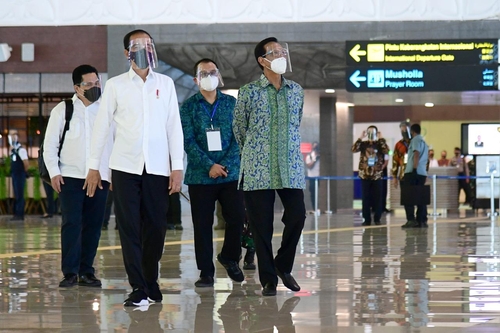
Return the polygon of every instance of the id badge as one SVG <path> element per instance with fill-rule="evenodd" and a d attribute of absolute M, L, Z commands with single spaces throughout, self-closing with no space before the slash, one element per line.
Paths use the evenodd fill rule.
<path fill-rule="evenodd" d="M 375 166 L 377 159 L 376 157 L 369 157 L 368 160 L 368 166 L 371 167 Z"/>
<path fill-rule="evenodd" d="M 210 129 L 212 128 L 207 128 L 206 130 L 208 149 L 210 151 L 221 151 L 222 149 L 221 140 L 220 129 L 218 128 Z"/>
<path fill-rule="evenodd" d="M 404 159 L 404 164 L 406 165 L 408 162 L 408 154 L 405 154 Z"/>

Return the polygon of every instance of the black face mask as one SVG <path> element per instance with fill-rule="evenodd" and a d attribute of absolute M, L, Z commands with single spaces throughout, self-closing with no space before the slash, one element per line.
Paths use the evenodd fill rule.
<path fill-rule="evenodd" d="M 402 130 L 402 135 L 405 140 L 409 140 L 410 138 L 409 134 L 407 133 L 409 132 L 403 131 Z"/>
<path fill-rule="evenodd" d="M 101 95 L 101 91 L 100 87 L 93 87 L 87 90 L 84 90 L 84 97 L 92 103 L 93 103 L 99 99 Z"/>
<path fill-rule="evenodd" d="M 145 69 L 149 67 L 149 63 L 150 56 L 146 49 L 142 49 L 134 52 L 129 52 L 131 53 L 130 57 L 135 63 L 137 67 L 141 69 Z"/>

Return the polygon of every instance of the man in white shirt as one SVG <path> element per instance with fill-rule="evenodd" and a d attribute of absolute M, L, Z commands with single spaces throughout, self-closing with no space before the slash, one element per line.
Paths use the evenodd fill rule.
<path fill-rule="evenodd" d="M 14 208 L 14 216 L 10 219 L 13 221 L 24 221 L 24 209 L 25 205 L 24 192 L 28 167 L 28 157 L 26 149 L 22 147 L 19 141 L 17 131 L 12 131 L 9 137 L 11 146 L 11 176 L 13 187 L 15 201 Z"/>
<path fill-rule="evenodd" d="M 66 119 L 66 105 L 64 101 L 58 104 L 51 112 L 45 135 L 44 146 L 44 159 L 51 178 L 51 184 L 54 190 L 59 193 L 62 217 L 61 236 L 62 262 L 61 267 L 65 278 L 60 282 L 59 287 L 72 287 L 77 284 L 82 286 L 101 287 L 101 281 L 96 278 L 93 263 L 99 242 L 110 178 L 108 163 L 112 142 L 108 140 L 105 145 L 106 149 L 99 167 L 103 180 L 101 188 L 97 191 L 93 197 L 87 197 L 86 192 L 83 188 L 89 165 L 91 136 L 94 122 L 99 106 L 99 98 L 101 94 L 100 82 L 97 69 L 89 65 L 81 65 L 73 70 L 73 80 L 75 93 L 72 99 L 73 111 L 59 156 L 60 141 L 65 129 Z"/>
<path fill-rule="evenodd" d="M 110 125 L 114 122 L 116 132 L 109 165 L 112 170 L 113 193 L 124 262 L 130 285 L 134 288 L 124 303 L 125 306 L 145 306 L 149 304 L 148 299 L 152 302 L 162 302 L 162 297 L 157 280 L 159 261 L 162 256 L 167 225 L 168 195 L 180 191 L 182 183 L 183 157 L 183 135 L 174 83 L 169 77 L 153 72 L 157 60 L 152 37 L 144 30 L 134 30 L 124 37 L 125 56 L 129 59 L 131 67 L 128 72 L 108 80 L 103 95 L 92 138 L 90 166 L 86 184 L 87 194 L 93 197 L 96 187 L 101 187 L 98 167 L 106 139 L 110 133 Z"/>

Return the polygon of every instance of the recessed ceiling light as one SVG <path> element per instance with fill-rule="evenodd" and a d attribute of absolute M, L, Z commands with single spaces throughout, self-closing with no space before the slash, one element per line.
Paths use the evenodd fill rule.
<path fill-rule="evenodd" d="M 325 89 L 325 93 L 331 94 L 335 93 L 335 89 Z"/>
<path fill-rule="evenodd" d="M 426 108 L 427 107 L 434 107 L 434 103 L 428 102 L 424 104 Z"/>
<path fill-rule="evenodd" d="M 394 100 L 396 101 L 394 102 L 401 103 L 404 101 L 402 98 L 398 98 Z"/>

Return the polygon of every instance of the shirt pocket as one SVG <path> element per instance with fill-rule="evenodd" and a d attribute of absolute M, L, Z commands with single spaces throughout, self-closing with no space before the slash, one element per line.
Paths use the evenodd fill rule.
<path fill-rule="evenodd" d="M 80 123 L 76 123 L 70 123 L 70 127 L 66 134 L 66 139 L 76 139 L 80 137 L 82 129 Z"/>

